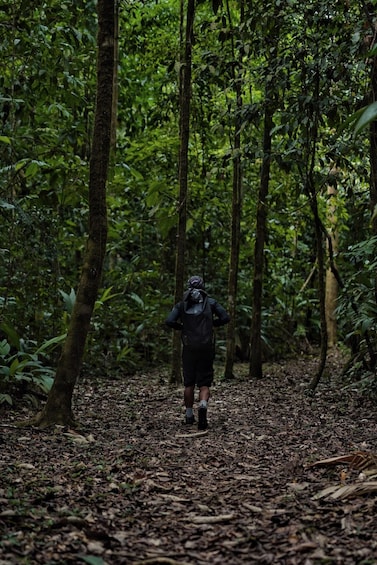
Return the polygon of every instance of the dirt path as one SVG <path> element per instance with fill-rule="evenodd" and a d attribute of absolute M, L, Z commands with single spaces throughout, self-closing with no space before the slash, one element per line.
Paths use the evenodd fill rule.
<path fill-rule="evenodd" d="M 122 381 L 84 382 L 77 387 L 75 412 L 83 427 L 80 433 L 59 429 L 48 432 L 12 427 L 20 413 L 3 412 L 0 430 L 0 564 L 109 564 L 254 564 L 377 564 L 377 492 L 339 499 L 318 495 L 328 486 L 338 487 L 360 483 L 360 472 L 345 465 L 309 468 L 314 461 L 359 450 L 376 453 L 377 427 L 377 408 L 351 390 L 343 391 L 337 382 L 340 365 L 335 357 L 328 368 L 332 378 L 322 384 L 312 399 L 303 393 L 316 367 L 316 361 L 304 359 L 267 368 L 264 380 L 252 383 L 241 376 L 230 384 L 221 382 L 214 386 L 209 415 L 210 430 L 201 436 L 183 426 L 182 390 L 171 391 L 160 375 L 143 375 Z M 239 373 L 245 373 L 245 367 L 239 366 Z"/>

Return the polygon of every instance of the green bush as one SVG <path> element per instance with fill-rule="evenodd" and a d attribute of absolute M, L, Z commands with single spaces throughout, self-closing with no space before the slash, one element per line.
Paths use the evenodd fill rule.
<path fill-rule="evenodd" d="M 0 357 L 1 361 L 0 374 L 0 404 L 6 403 L 12 406 L 15 398 L 26 394 L 35 403 L 40 394 L 47 395 L 52 385 L 54 372 L 52 368 L 45 365 L 43 358 L 43 351 L 40 349 L 33 352 L 28 352 L 21 349 L 15 353 L 12 353 L 12 347 L 5 338 L 0 343 Z M 23 348 L 22 341 L 20 341 L 20 347 Z"/>

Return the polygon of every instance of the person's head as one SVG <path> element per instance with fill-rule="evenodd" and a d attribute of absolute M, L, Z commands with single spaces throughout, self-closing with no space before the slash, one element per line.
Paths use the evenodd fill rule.
<path fill-rule="evenodd" d="M 204 291 L 204 283 L 203 279 L 199 276 L 196 275 L 189 278 L 188 282 L 188 286 L 189 298 L 191 302 L 198 303 L 203 302 L 203 296 L 202 291 Z"/>
<path fill-rule="evenodd" d="M 191 289 L 204 290 L 204 283 L 203 279 L 199 276 L 197 275 L 193 275 L 195 276 L 191 276 L 188 281 L 188 287 L 191 291 Z"/>

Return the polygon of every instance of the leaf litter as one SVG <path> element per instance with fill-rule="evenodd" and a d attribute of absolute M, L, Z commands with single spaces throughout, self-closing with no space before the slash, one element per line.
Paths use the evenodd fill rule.
<path fill-rule="evenodd" d="M 236 378 L 229 383 L 217 378 L 212 391 L 209 413 L 209 430 L 203 433 L 183 425 L 182 389 L 169 387 L 167 371 L 136 375 L 122 380 L 80 381 L 75 392 L 74 411 L 80 427 L 73 431 L 58 426 L 47 431 L 30 428 L 19 429 L 16 424 L 30 414 L 25 407 L 14 410 L 2 409 L 0 431 L 0 565 L 41 564 L 57 565 L 87 563 L 94 565 L 143 564 L 183 565 L 260 563 L 267 564 L 307 565 L 323 563 L 377 563 L 377 484 L 372 462 L 376 461 L 377 414 L 375 405 L 351 389 L 344 390 L 341 381 L 342 358 L 332 353 L 327 364 L 332 379 L 324 379 L 313 396 L 306 395 L 305 391 L 317 366 L 316 357 L 265 365 L 265 377 L 259 381 L 247 380 L 247 365 L 235 365 Z"/>

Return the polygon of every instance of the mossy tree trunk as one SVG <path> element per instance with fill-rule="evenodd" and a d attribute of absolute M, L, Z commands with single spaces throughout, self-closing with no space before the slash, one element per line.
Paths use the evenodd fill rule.
<path fill-rule="evenodd" d="M 111 128 L 114 58 L 114 0 L 98 0 L 98 30 L 97 45 L 98 51 L 97 74 L 97 93 L 92 146 L 89 175 L 89 233 L 81 277 L 66 339 L 58 365 L 53 385 L 44 408 L 33 423 L 43 428 L 54 424 L 75 425 L 72 409 L 72 396 L 81 367 L 87 335 L 89 331 L 91 319 L 100 286 L 107 239 L 107 222 L 106 187 L 109 163 Z"/>

